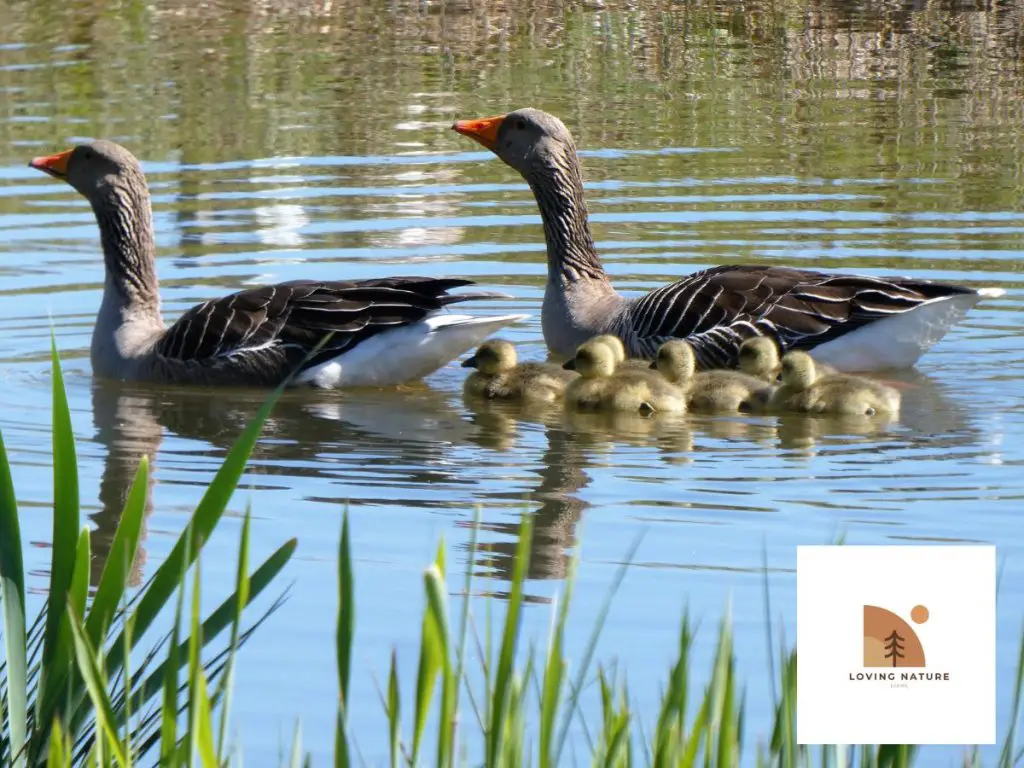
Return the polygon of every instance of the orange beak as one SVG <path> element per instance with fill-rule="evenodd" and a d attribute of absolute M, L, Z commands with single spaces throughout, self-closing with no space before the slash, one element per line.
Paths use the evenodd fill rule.
<path fill-rule="evenodd" d="M 36 157 L 29 163 L 30 167 L 40 170 L 59 179 L 65 179 L 67 175 L 67 168 L 69 160 L 73 150 L 63 152 L 48 156 Z"/>
<path fill-rule="evenodd" d="M 497 145 L 498 132 L 506 116 L 502 115 L 474 120 L 464 120 L 456 121 L 451 128 L 457 132 L 473 139 L 488 149 L 494 151 Z"/>

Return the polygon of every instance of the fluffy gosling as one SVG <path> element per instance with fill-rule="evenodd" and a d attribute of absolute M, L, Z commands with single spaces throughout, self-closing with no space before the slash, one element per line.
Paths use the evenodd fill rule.
<path fill-rule="evenodd" d="M 568 383 L 578 378 L 577 374 L 555 365 L 540 363 L 527 363 L 517 364 L 517 354 L 515 348 L 510 342 L 499 339 L 491 339 L 483 343 L 472 356 L 462 363 L 462 367 L 477 369 L 464 381 L 464 394 L 469 397 L 537 403 L 551 403 L 560 401 Z"/>
<path fill-rule="evenodd" d="M 634 359 L 628 359 L 625 346 L 620 337 L 610 334 L 603 334 L 592 338 L 591 341 L 605 344 L 612 348 L 615 358 L 615 371 L 621 371 L 628 370 L 645 371 L 649 368 L 649 364 L 647 360 L 632 358 Z"/>
<path fill-rule="evenodd" d="M 741 372 L 772 384 L 777 382 L 780 370 L 780 356 L 778 344 L 771 338 L 766 336 L 755 336 L 744 341 L 739 350 L 739 368 Z M 815 361 L 815 365 L 819 375 L 834 375 L 838 373 L 833 367 L 827 364 Z"/>
<path fill-rule="evenodd" d="M 649 366 L 660 372 L 669 382 L 682 388 L 686 392 L 689 410 L 713 412 L 749 412 L 763 409 L 770 395 L 771 388 L 765 381 L 738 371 L 726 370 L 714 370 L 696 373 L 696 361 L 692 346 L 684 340 L 667 341 L 659 349 L 654 362 Z"/>
<path fill-rule="evenodd" d="M 686 408 L 685 396 L 681 391 L 662 378 L 650 375 L 646 370 L 627 370 L 616 373 L 616 356 L 611 346 L 592 339 L 579 347 L 574 358 L 564 364 L 564 368 L 575 370 L 580 374 L 580 378 L 571 382 L 565 391 L 565 403 L 567 407 L 583 410 L 629 412 L 648 414 L 656 412 L 683 412 Z"/>
<path fill-rule="evenodd" d="M 867 378 L 841 374 L 821 375 L 813 358 L 804 351 L 792 351 L 783 356 L 781 363 L 781 384 L 773 393 L 768 406 L 775 410 L 854 416 L 872 416 L 878 414 L 895 415 L 899 411 L 900 395 L 895 389 Z"/>

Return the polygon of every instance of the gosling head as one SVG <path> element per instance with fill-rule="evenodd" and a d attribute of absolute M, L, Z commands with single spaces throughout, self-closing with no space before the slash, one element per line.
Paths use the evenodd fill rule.
<path fill-rule="evenodd" d="M 515 348 L 510 342 L 499 339 L 492 339 L 483 343 L 472 356 L 462 363 L 463 368 L 476 368 L 480 373 L 491 376 L 496 375 L 504 371 L 510 370 L 515 367 L 517 360 Z"/>
<path fill-rule="evenodd" d="M 694 376 L 696 369 L 696 360 L 692 346 L 685 340 L 677 339 L 663 343 L 650 367 L 659 371 L 669 382 L 677 384 L 689 380 Z"/>
<path fill-rule="evenodd" d="M 613 352 L 616 364 L 623 362 L 627 357 L 625 347 L 621 339 L 617 336 L 610 334 L 605 334 L 594 337 L 591 341 L 604 344 L 610 347 Z"/>
<path fill-rule="evenodd" d="M 783 355 L 781 363 L 781 381 L 783 385 L 800 389 L 804 389 L 813 385 L 817 377 L 816 367 L 812 357 L 804 351 L 793 351 Z"/>
<path fill-rule="evenodd" d="M 574 358 L 566 362 L 562 367 L 568 370 L 576 370 L 583 378 L 598 378 L 611 376 L 614 372 L 616 364 L 614 352 L 611 347 L 605 344 L 591 340 L 578 347 Z"/>
<path fill-rule="evenodd" d="M 779 352 L 778 347 L 774 340 L 766 336 L 755 336 L 744 341 L 739 350 L 739 367 L 741 371 L 751 376 L 773 382 L 779 373 Z"/>

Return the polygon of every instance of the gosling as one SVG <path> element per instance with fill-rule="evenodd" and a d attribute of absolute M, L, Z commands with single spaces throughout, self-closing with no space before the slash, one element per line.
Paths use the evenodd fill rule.
<path fill-rule="evenodd" d="M 621 339 L 617 336 L 610 334 L 604 334 L 591 338 L 592 341 L 605 344 L 613 349 L 615 360 L 615 370 L 618 372 L 629 370 L 646 371 L 649 367 L 648 361 L 641 359 L 628 359 L 625 346 Z"/>
<path fill-rule="evenodd" d="M 552 403 L 560 401 L 569 382 L 579 378 L 578 374 L 555 365 L 540 363 L 517 363 L 517 354 L 515 348 L 509 341 L 493 339 L 483 343 L 472 356 L 462 363 L 462 367 L 477 369 L 464 381 L 464 393 L 466 397 L 534 403 Z"/>
<path fill-rule="evenodd" d="M 769 336 L 755 336 L 744 341 L 739 350 L 739 368 L 741 372 L 771 384 L 776 384 L 780 371 L 780 361 L 778 344 Z M 831 365 L 815 361 L 816 368 L 820 376 L 829 375 L 834 375 L 838 373 Z"/>
<path fill-rule="evenodd" d="M 900 406 L 900 395 L 895 389 L 867 378 L 841 374 L 821 376 L 813 358 L 804 351 L 792 351 L 783 356 L 781 363 L 781 384 L 773 393 L 768 406 L 773 409 L 798 412 L 850 416 L 896 415 Z"/>
<path fill-rule="evenodd" d="M 564 364 L 563 368 L 579 371 L 580 377 L 569 384 L 565 392 L 565 405 L 571 409 L 598 411 L 631 412 L 647 415 L 658 412 L 685 412 L 686 402 L 684 393 L 661 377 L 653 376 L 646 370 L 628 370 L 615 373 L 616 357 L 612 347 L 600 341 L 592 339 L 579 347 L 574 358 Z"/>
<path fill-rule="evenodd" d="M 770 397 L 772 388 L 761 379 L 734 370 L 714 370 L 696 373 L 696 360 L 692 346 L 684 340 L 667 341 L 659 349 L 655 359 L 650 366 L 660 372 L 667 381 L 682 388 L 686 392 L 689 410 L 711 412 L 750 412 L 763 409 Z"/>

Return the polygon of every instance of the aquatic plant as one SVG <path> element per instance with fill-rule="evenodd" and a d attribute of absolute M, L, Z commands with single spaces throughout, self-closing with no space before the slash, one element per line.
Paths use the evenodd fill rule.
<path fill-rule="evenodd" d="M 24 567 L 18 508 L 7 453 L 0 436 L 0 592 L 3 662 L 0 671 L 0 766 L 16 768 L 39 765 L 130 764 L 160 743 L 161 763 L 191 763 L 190 755 L 199 753 L 205 765 L 210 757 L 225 757 L 225 723 L 229 713 L 232 670 L 236 651 L 256 625 L 280 604 L 276 601 L 251 628 L 241 628 L 246 607 L 267 588 L 289 560 L 297 544 L 292 538 L 249 574 L 248 568 L 249 515 L 242 525 L 236 589 L 205 619 L 198 611 L 200 588 L 199 554 L 223 515 L 262 427 L 280 391 L 271 396 L 228 453 L 179 539 L 149 581 L 129 599 L 127 586 L 140 537 L 149 478 L 149 460 L 142 457 L 94 593 L 88 589 L 91 553 L 89 528 L 81 526 L 77 461 L 68 405 L 55 343 L 51 343 L 52 371 L 53 520 L 49 594 L 42 609 L 31 623 L 27 623 Z M 157 618 L 178 592 L 173 632 L 145 646 Z M 194 566 L 195 578 L 187 638 L 180 639 L 185 579 Z M 227 630 L 229 641 L 218 652 L 209 652 L 210 644 Z M 183 733 L 177 732 L 178 712 L 188 711 Z M 214 743 L 214 711 L 221 716 Z M 178 674 L 187 669 L 187 680 L 179 685 Z M 215 678 L 220 680 L 212 694 L 207 687 Z"/>

